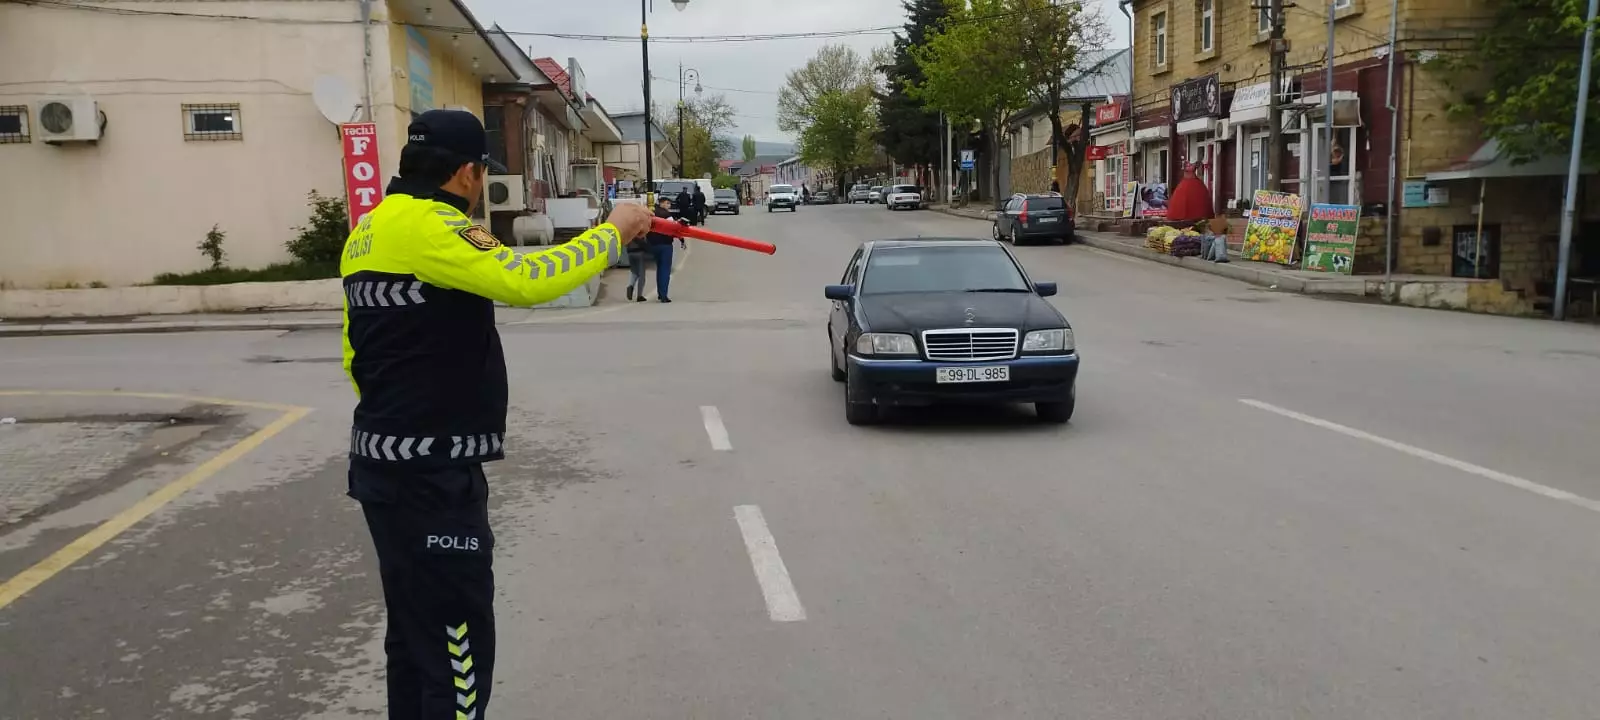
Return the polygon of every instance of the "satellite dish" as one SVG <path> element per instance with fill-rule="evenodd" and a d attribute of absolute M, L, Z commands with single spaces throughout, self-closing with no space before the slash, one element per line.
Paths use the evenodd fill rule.
<path fill-rule="evenodd" d="M 357 119 L 361 106 L 360 100 L 353 90 L 340 78 L 332 75 L 321 75 L 315 79 L 313 89 L 313 101 L 320 112 L 330 122 L 336 124 L 349 123 Z"/>

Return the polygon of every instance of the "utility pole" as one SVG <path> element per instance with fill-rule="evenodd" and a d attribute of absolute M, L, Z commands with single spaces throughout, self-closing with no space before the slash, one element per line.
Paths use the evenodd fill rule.
<path fill-rule="evenodd" d="M 1336 144 L 1334 125 L 1334 80 L 1336 0 L 1327 0 L 1326 14 L 1327 18 L 1326 77 L 1324 92 L 1325 108 L 1325 147 L 1318 148 L 1327 169 L 1324 180 L 1312 183 L 1313 191 L 1311 202 L 1320 201 L 1324 203 L 1332 203 L 1333 148 Z"/>
<path fill-rule="evenodd" d="M 1591 72 L 1596 19 L 1600 12 L 1600 0 L 1589 0 L 1585 36 L 1579 77 L 1578 96 L 1575 113 L 1573 135 L 1559 237 L 1558 264 L 1553 312 L 1554 320 L 1565 320 L 1569 267 L 1575 219 L 1575 206 L 1579 185 Z"/>
<path fill-rule="evenodd" d="M 1284 35 L 1284 0 L 1261 0 L 1268 3 L 1267 7 L 1271 29 L 1269 45 L 1270 50 L 1269 123 L 1267 188 L 1275 193 L 1282 190 L 1281 167 L 1282 163 L 1282 109 L 1281 94 L 1284 83 L 1285 61 L 1288 47 Z"/>

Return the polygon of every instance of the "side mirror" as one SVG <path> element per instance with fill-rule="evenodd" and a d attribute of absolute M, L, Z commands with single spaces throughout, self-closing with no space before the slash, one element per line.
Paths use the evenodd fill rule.
<path fill-rule="evenodd" d="M 843 301 L 848 300 L 852 297 L 854 289 L 853 285 L 830 285 L 825 287 L 825 297 L 830 300 L 837 301 Z"/>
<path fill-rule="evenodd" d="M 1054 282 L 1036 282 L 1033 287 L 1040 297 L 1048 297 L 1055 296 L 1058 292 L 1058 285 Z"/>

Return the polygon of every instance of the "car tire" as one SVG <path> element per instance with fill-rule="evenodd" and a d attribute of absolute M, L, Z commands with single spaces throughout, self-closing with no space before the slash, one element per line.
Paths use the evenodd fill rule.
<path fill-rule="evenodd" d="M 829 348 L 830 372 L 832 380 L 839 382 L 845 382 L 847 378 L 847 373 L 838 366 L 836 353 L 835 340 L 830 330 L 829 335 Z"/>
<path fill-rule="evenodd" d="M 768 206 L 766 211 L 770 213 L 774 211 L 773 210 L 771 206 Z"/>
<path fill-rule="evenodd" d="M 1053 424 L 1063 424 L 1069 422 L 1075 410 L 1075 397 L 1069 396 L 1064 402 L 1055 402 L 1035 403 L 1035 410 L 1037 418 L 1042 422 Z"/>
<path fill-rule="evenodd" d="M 998 222 L 992 223 L 992 238 L 994 241 L 999 242 L 1002 240 L 999 228 Z"/>
<path fill-rule="evenodd" d="M 1015 226 L 1011 230 L 1009 239 L 1010 243 L 1014 247 L 1019 247 L 1024 244 L 1019 237 Z"/>

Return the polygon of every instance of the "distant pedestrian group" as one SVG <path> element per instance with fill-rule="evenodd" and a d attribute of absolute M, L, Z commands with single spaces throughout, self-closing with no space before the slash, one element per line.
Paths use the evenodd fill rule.
<path fill-rule="evenodd" d="M 671 303 L 669 288 L 673 262 L 673 236 L 652 232 L 645 237 L 636 240 L 628 245 L 630 280 L 626 292 L 627 299 L 637 302 L 645 302 L 646 255 L 650 256 L 656 267 L 656 291 L 658 302 Z M 667 197 L 659 197 L 654 216 L 661 218 L 673 218 L 672 203 Z M 680 207 L 693 208 L 693 198 L 686 192 L 679 195 Z M 678 239 L 680 247 L 685 246 L 685 241 Z M 688 218 L 676 218 L 681 222 L 686 222 Z"/>

